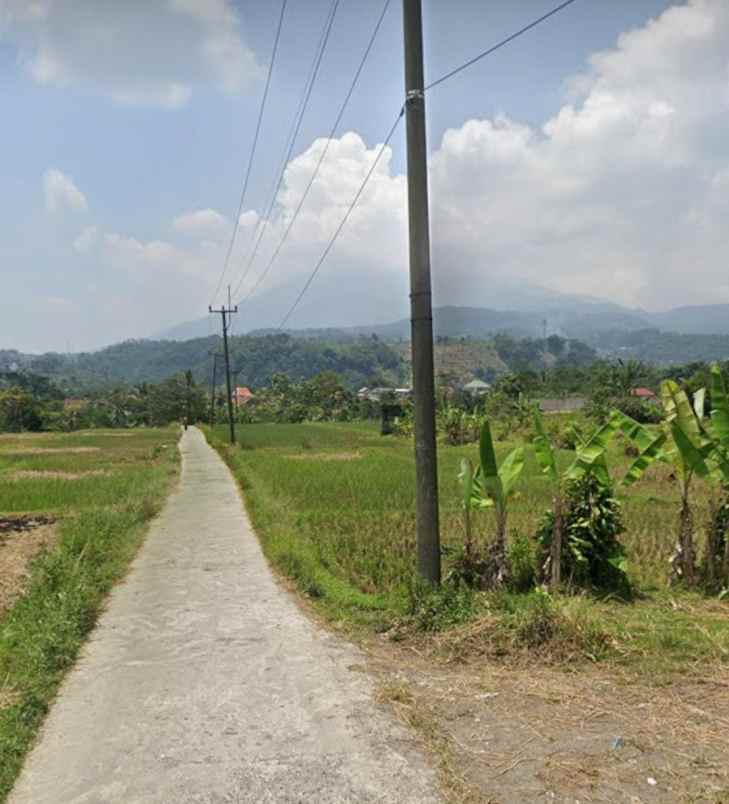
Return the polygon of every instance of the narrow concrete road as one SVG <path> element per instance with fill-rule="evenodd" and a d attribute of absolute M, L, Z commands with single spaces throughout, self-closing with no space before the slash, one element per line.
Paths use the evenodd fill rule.
<path fill-rule="evenodd" d="M 409 734 L 372 701 L 372 688 L 357 650 L 312 624 L 274 580 L 252 532 L 231 473 L 197 430 L 190 428 L 181 441 L 183 464 L 181 481 L 157 519 L 126 581 L 117 587 L 77 666 L 67 679 L 10 799 L 11 804 L 234 802 L 408 802 L 423 804 L 438 801 L 433 773 L 411 742 Z"/>

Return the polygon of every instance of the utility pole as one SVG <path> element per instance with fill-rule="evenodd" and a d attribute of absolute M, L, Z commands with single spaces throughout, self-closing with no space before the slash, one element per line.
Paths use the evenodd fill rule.
<path fill-rule="evenodd" d="M 214 428 L 215 420 L 215 389 L 217 365 L 217 358 L 221 355 L 214 351 L 209 351 L 208 354 L 213 357 L 213 368 L 211 382 L 211 391 L 210 414 L 210 426 Z"/>
<path fill-rule="evenodd" d="M 411 336 L 415 433 L 417 566 L 419 574 L 429 583 L 437 585 L 441 579 L 435 414 L 435 399 L 430 262 L 426 128 L 425 114 L 421 0 L 403 0 L 407 142 L 411 321 Z"/>
<path fill-rule="evenodd" d="M 228 327 L 229 321 L 228 316 L 237 313 L 237 305 L 234 309 L 229 306 L 227 308 L 223 305 L 220 309 L 214 309 L 209 305 L 209 313 L 220 313 L 222 318 L 222 322 L 224 345 L 224 354 L 226 374 L 227 398 L 228 418 L 229 422 L 230 440 L 231 445 L 236 443 L 234 421 L 230 369 L 228 339 Z"/>

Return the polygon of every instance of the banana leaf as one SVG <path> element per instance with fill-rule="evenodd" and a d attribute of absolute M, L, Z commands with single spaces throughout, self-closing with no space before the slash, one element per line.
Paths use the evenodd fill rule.
<path fill-rule="evenodd" d="M 723 377 L 720 368 L 718 364 L 713 364 L 711 368 L 711 398 L 712 404 L 711 419 L 715 435 L 720 444 L 725 448 L 729 448 L 729 401 Z"/>
<path fill-rule="evenodd" d="M 660 433 L 642 449 L 639 455 L 631 465 L 628 470 L 622 481 L 622 485 L 629 486 L 638 481 L 649 467 L 659 460 L 663 460 L 665 455 L 663 448 L 667 438 L 666 433 Z"/>
<path fill-rule="evenodd" d="M 493 499 L 497 506 L 502 507 L 504 502 L 504 494 L 502 482 L 499 472 L 489 424 L 488 420 L 484 420 L 481 431 L 480 445 L 481 473 L 481 480 L 485 493 Z"/>
<path fill-rule="evenodd" d="M 607 422 L 592 434 L 586 442 L 577 448 L 575 459 L 567 470 L 566 475 L 567 479 L 577 479 L 588 473 L 594 474 L 602 484 L 608 485 L 610 481 L 605 455 L 610 439 L 619 427 L 619 422 L 617 416 L 611 415 Z"/>
<path fill-rule="evenodd" d="M 464 457 L 461 461 L 461 470 L 458 476 L 462 489 L 463 495 L 462 500 L 464 508 L 469 509 L 473 506 L 473 500 L 475 488 L 474 479 L 474 468 L 472 462 Z"/>
<path fill-rule="evenodd" d="M 697 444 L 701 438 L 701 433 L 698 420 L 686 393 L 673 380 L 665 380 L 661 385 L 661 395 L 666 415 L 666 419 L 672 426 L 675 422 L 680 428 L 688 440 Z"/>
<path fill-rule="evenodd" d="M 670 425 L 671 433 L 685 468 L 701 477 L 707 477 L 710 473 L 709 467 L 706 463 L 705 458 L 710 451 L 710 445 L 706 445 L 703 449 L 698 447 L 694 444 L 680 425 L 678 421 L 674 420 Z"/>
<path fill-rule="evenodd" d="M 694 393 L 693 400 L 693 407 L 695 415 L 699 423 L 701 423 L 705 415 L 705 408 L 706 388 L 700 388 Z"/>
<path fill-rule="evenodd" d="M 519 478 L 524 468 L 525 455 L 523 447 L 518 447 L 511 451 L 503 461 L 499 470 L 499 475 L 501 482 L 502 491 L 504 498 L 508 497 Z"/>
<path fill-rule="evenodd" d="M 538 409 L 534 410 L 534 423 L 537 434 L 533 440 L 537 460 L 542 469 L 543 473 L 548 474 L 551 480 L 557 484 L 559 477 L 554 451 L 547 435 L 544 429 L 542 419 Z"/>
<path fill-rule="evenodd" d="M 656 437 L 655 433 L 629 416 L 616 409 L 611 415 L 614 417 L 619 429 L 630 441 L 634 442 L 641 452 L 645 450 L 655 441 Z"/>

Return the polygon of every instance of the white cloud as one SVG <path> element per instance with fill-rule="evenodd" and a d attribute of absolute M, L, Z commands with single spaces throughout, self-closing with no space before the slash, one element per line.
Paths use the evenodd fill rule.
<path fill-rule="evenodd" d="M 542 127 L 531 126 L 505 116 L 471 120 L 446 133 L 431 157 L 431 212 L 435 302 L 489 306 L 492 286 L 532 283 L 565 292 L 584 293 L 656 309 L 682 304 L 729 301 L 726 261 L 729 243 L 729 5 L 725 0 L 694 0 L 668 11 L 645 26 L 622 36 L 615 49 L 594 56 L 587 72 L 570 83 L 570 96 Z M 388 148 L 305 302 L 319 306 L 322 324 L 343 313 L 346 292 L 363 275 L 374 290 L 400 288 L 407 276 L 406 178 L 393 172 Z M 178 297 L 178 320 L 197 316 L 216 286 L 225 254 L 224 217 L 211 208 L 180 214 L 172 228 L 195 239 L 183 247 L 162 241 L 145 241 L 108 233 L 95 242 L 100 266 L 119 270 L 150 287 L 149 299 L 159 301 L 173 284 Z M 319 258 L 377 153 L 377 145 L 368 147 L 358 134 L 350 132 L 332 141 L 324 164 L 284 248 L 259 293 L 296 279 L 297 289 Z M 250 290 L 265 266 L 299 202 L 326 141 L 320 138 L 288 165 L 277 207 L 243 291 Z M 243 213 L 229 279 L 236 286 L 260 220 L 250 209 Z M 331 277 L 340 282 L 341 311 L 325 300 L 324 287 Z M 361 319 L 372 319 L 372 300 L 364 292 L 350 303 L 362 306 Z M 222 6 L 212 0 L 205 7 L 211 13 Z"/>
<path fill-rule="evenodd" d="M 17 44 L 19 62 L 31 79 L 40 84 L 61 87 L 71 86 L 105 95 L 122 104 L 149 105 L 176 108 L 187 104 L 196 85 L 212 83 L 225 93 L 238 93 L 260 73 L 253 53 L 243 40 L 240 18 L 231 0 L 128 0 L 100 4 L 95 0 L 66 0 L 62 3 L 55 0 L 0 0 L 0 35 L 6 32 Z"/>
<path fill-rule="evenodd" d="M 89 226 L 84 229 L 76 238 L 73 242 L 73 247 L 76 252 L 83 254 L 90 252 L 94 247 L 98 239 L 98 230 L 96 226 Z"/>
<path fill-rule="evenodd" d="M 65 210 L 70 210 L 78 212 L 86 212 L 88 208 L 87 199 L 74 183 L 72 179 L 65 175 L 59 170 L 54 168 L 46 171 L 43 177 L 43 185 L 46 208 L 51 212 L 59 212 Z"/>
<path fill-rule="evenodd" d="M 230 223 L 225 216 L 213 209 L 208 208 L 185 213 L 175 218 L 172 223 L 173 229 L 177 232 L 191 237 L 216 241 L 225 237 L 230 231 Z"/>

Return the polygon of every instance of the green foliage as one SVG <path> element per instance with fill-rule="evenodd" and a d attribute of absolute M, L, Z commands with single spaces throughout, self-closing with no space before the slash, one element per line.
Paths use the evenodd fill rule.
<path fill-rule="evenodd" d="M 409 616 L 419 631 L 434 632 L 442 631 L 466 622 L 473 617 L 476 609 L 476 596 L 469 585 L 444 584 L 436 589 L 430 585 L 415 582 L 410 592 Z"/>
<path fill-rule="evenodd" d="M 0 431 L 15 432 L 26 431 L 39 431 L 42 426 L 40 407 L 31 393 L 18 387 L 11 387 L 6 390 L 0 390 Z"/>
<path fill-rule="evenodd" d="M 512 590 L 518 592 L 525 592 L 534 587 L 536 579 L 536 566 L 534 545 L 529 536 L 517 532 L 512 534 L 507 550 L 507 554 L 510 571 L 509 585 Z"/>
<path fill-rule="evenodd" d="M 298 338 L 280 334 L 235 336 L 229 339 L 231 366 L 237 371 L 238 383 L 255 389 L 268 384 L 275 374 L 285 373 L 294 381 L 307 380 L 323 372 L 335 371 L 351 390 L 371 383 L 372 378 L 380 378 L 375 384 L 397 384 L 404 375 L 404 364 L 396 349 L 382 341 L 364 337 L 341 342 L 326 339 Z M 210 352 L 221 348 L 219 335 L 182 341 L 131 340 L 95 352 L 70 355 L 50 353 L 26 359 L 31 372 L 48 376 L 68 395 L 80 395 L 112 386 L 159 382 L 191 368 L 197 383 L 209 382 L 210 375 Z"/>
<path fill-rule="evenodd" d="M 611 591 L 625 595 L 629 594 L 629 586 L 625 572 L 625 552 L 618 538 L 624 530 L 620 504 L 614 496 L 611 488 L 603 483 L 595 474 L 588 473 L 576 479 L 569 479 L 565 485 L 562 532 L 562 553 L 561 557 L 563 577 L 569 588 L 579 588 L 604 592 Z M 550 510 L 544 516 L 537 530 L 537 540 L 545 556 L 550 554 L 554 530 L 555 511 Z"/>
<path fill-rule="evenodd" d="M 254 396 L 239 412 L 239 416 L 248 423 L 264 422 L 295 423 L 325 421 L 346 421 L 379 415 L 379 405 L 374 405 L 366 400 L 359 400 L 351 391 L 344 387 L 340 378 L 333 372 L 324 372 L 299 383 L 284 374 L 277 374 L 272 377 L 269 387 L 258 390 Z"/>
<path fill-rule="evenodd" d="M 610 399 L 610 405 L 612 409 L 616 409 L 642 424 L 660 424 L 663 420 L 663 412 L 660 406 L 654 403 L 644 401 L 637 397 L 633 396 L 622 396 Z"/>

